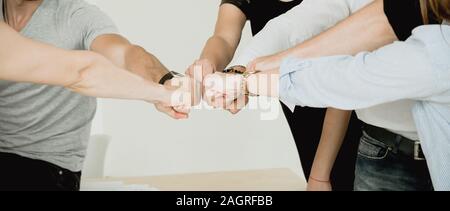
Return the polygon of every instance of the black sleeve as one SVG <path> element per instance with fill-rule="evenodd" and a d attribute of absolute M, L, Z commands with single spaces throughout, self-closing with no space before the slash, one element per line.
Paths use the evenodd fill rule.
<path fill-rule="evenodd" d="M 222 0 L 221 3 L 221 5 L 226 4 L 231 4 L 236 6 L 237 7 L 246 15 L 247 19 L 250 17 L 250 12 L 249 8 L 250 4 L 250 0 Z"/>
<path fill-rule="evenodd" d="M 384 0 L 384 9 L 385 13 L 399 40 L 403 41 L 410 37 L 413 29 L 419 26 L 424 24 L 423 21 L 420 6 L 420 0 Z"/>

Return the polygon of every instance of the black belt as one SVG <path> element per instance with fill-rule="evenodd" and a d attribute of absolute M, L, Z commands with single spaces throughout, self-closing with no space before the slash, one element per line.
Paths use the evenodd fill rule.
<path fill-rule="evenodd" d="M 421 141 L 415 141 L 404 137 L 395 133 L 388 131 L 388 130 L 371 125 L 367 124 L 364 124 L 364 130 L 366 134 L 375 139 L 387 145 L 392 152 L 397 153 L 399 152 L 404 155 L 412 158 L 418 161 L 424 161 L 425 159 L 420 142 Z"/>

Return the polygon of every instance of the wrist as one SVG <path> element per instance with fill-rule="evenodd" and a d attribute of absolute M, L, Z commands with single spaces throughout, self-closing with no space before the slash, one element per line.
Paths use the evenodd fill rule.
<path fill-rule="evenodd" d="M 183 75 L 177 72 L 173 71 L 169 71 L 164 75 L 163 75 L 159 81 L 160 86 L 161 85 L 165 85 L 171 80 L 174 78 L 179 77 L 184 77 Z"/>
<path fill-rule="evenodd" d="M 259 95 L 258 88 L 258 81 L 257 72 L 251 74 L 246 77 L 244 77 L 244 82 L 245 84 L 244 89 L 245 87 L 244 93 L 248 94 L 250 96 L 257 96 Z"/>
<path fill-rule="evenodd" d="M 314 180 L 325 181 L 330 181 L 331 173 L 333 165 L 332 163 L 322 160 L 323 156 L 320 156 L 321 152 L 318 152 L 311 168 L 310 177 L 311 178 Z"/>
<path fill-rule="evenodd" d="M 321 183 L 330 183 L 330 179 L 328 178 L 318 178 L 311 176 L 309 177 L 309 181 L 313 181 Z"/>
<path fill-rule="evenodd" d="M 330 182 L 330 173 L 325 172 L 319 173 L 321 172 L 317 172 L 311 171 L 311 173 L 309 179 L 310 179 L 317 182 Z"/>
<path fill-rule="evenodd" d="M 310 175 L 310 179 L 314 180 L 315 181 L 330 182 L 330 179 L 331 171 L 328 171 L 328 169 L 324 169 L 318 168 L 315 166 L 317 164 L 313 164 Z"/>
<path fill-rule="evenodd" d="M 258 89 L 257 91 L 258 79 L 257 74 L 261 72 L 262 71 L 248 71 L 246 67 L 240 65 L 236 65 L 224 70 L 223 72 L 227 74 L 236 74 L 241 76 L 241 90 L 244 95 L 253 96 L 258 96 Z"/>
<path fill-rule="evenodd" d="M 157 84 L 155 84 L 151 82 L 146 81 L 145 84 L 146 82 L 147 89 L 146 87 L 147 92 L 144 99 L 145 101 L 156 104 L 158 103 L 162 103 L 166 104 L 170 103 L 171 99 L 171 95 L 172 91 L 170 90 L 169 86 Z"/>
<path fill-rule="evenodd" d="M 221 69 L 219 68 L 220 66 L 218 62 L 213 59 L 205 58 L 201 58 L 194 63 L 197 65 L 202 65 L 204 71 L 205 69 L 209 71 L 206 72 L 206 74 L 213 74 L 218 71 L 217 70 Z"/>

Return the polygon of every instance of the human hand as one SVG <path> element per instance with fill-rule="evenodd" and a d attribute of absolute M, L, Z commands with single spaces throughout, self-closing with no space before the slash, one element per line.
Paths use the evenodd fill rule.
<path fill-rule="evenodd" d="M 164 87 L 169 90 L 175 90 L 179 93 L 185 93 L 181 95 L 176 95 L 171 96 L 173 104 L 172 105 L 164 103 L 155 103 L 156 109 L 161 112 L 166 114 L 175 119 L 188 119 L 190 111 L 192 106 L 195 106 L 199 104 L 201 100 L 201 92 L 196 94 L 195 90 L 198 85 L 194 80 L 188 77 L 181 77 L 177 78 L 170 80 L 165 83 Z"/>
<path fill-rule="evenodd" d="M 190 110 L 188 109 L 183 110 L 183 108 L 181 107 L 175 107 L 171 106 L 161 103 L 157 103 L 156 102 L 155 107 L 159 112 L 167 114 L 169 116 L 174 119 L 179 120 L 184 119 L 188 119 L 189 117 Z"/>
<path fill-rule="evenodd" d="M 274 54 L 274 55 L 267 56 L 258 58 L 250 62 L 247 67 L 248 71 L 259 71 L 263 72 L 270 71 L 276 69 L 277 69 L 280 67 L 283 57 L 283 56 L 278 54 Z"/>
<path fill-rule="evenodd" d="M 195 79 L 195 81 L 199 82 L 203 85 L 199 88 L 196 89 L 200 89 L 203 94 L 203 98 L 208 99 L 208 98 L 205 91 L 206 90 L 204 80 L 207 76 L 215 73 L 216 71 L 216 66 L 207 59 L 200 59 L 202 60 L 198 60 L 191 65 L 186 72 L 187 75 Z M 248 96 L 243 95 L 239 98 L 234 100 L 230 105 L 226 106 L 222 106 L 222 108 L 226 109 L 228 111 L 233 114 L 237 114 L 239 112 L 247 105 L 249 100 Z"/>
<path fill-rule="evenodd" d="M 206 76 L 214 73 L 215 71 L 216 73 L 216 68 L 214 64 L 207 59 L 201 59 L 196 61 L 191 65 L 189 66 L 186 72 L 186 75 L 200 82 L 203 82 L 203 80 Z"/>
<path fill-rule="evenodd" d="M 211 106 L 218 108 L 223 108 L 232 111 L 238 111 L 245 106 L 248 101 L 245 88 L 246 87 L 243 75 L 238 74 L 216 73 L 206 76 L 204 81 L 205 91 L 204 100 Z"/>

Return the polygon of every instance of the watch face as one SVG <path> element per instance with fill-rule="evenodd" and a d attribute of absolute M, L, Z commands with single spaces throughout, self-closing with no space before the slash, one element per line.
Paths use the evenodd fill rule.
<path fill-rule="evenodd" d="M 225 70 L 224 69 L 224 73 L 242 74 L 244 74 L 246 71 L 246 67 L 244 66 L 237 65 L 239 66 L 233 66 Z"/>

